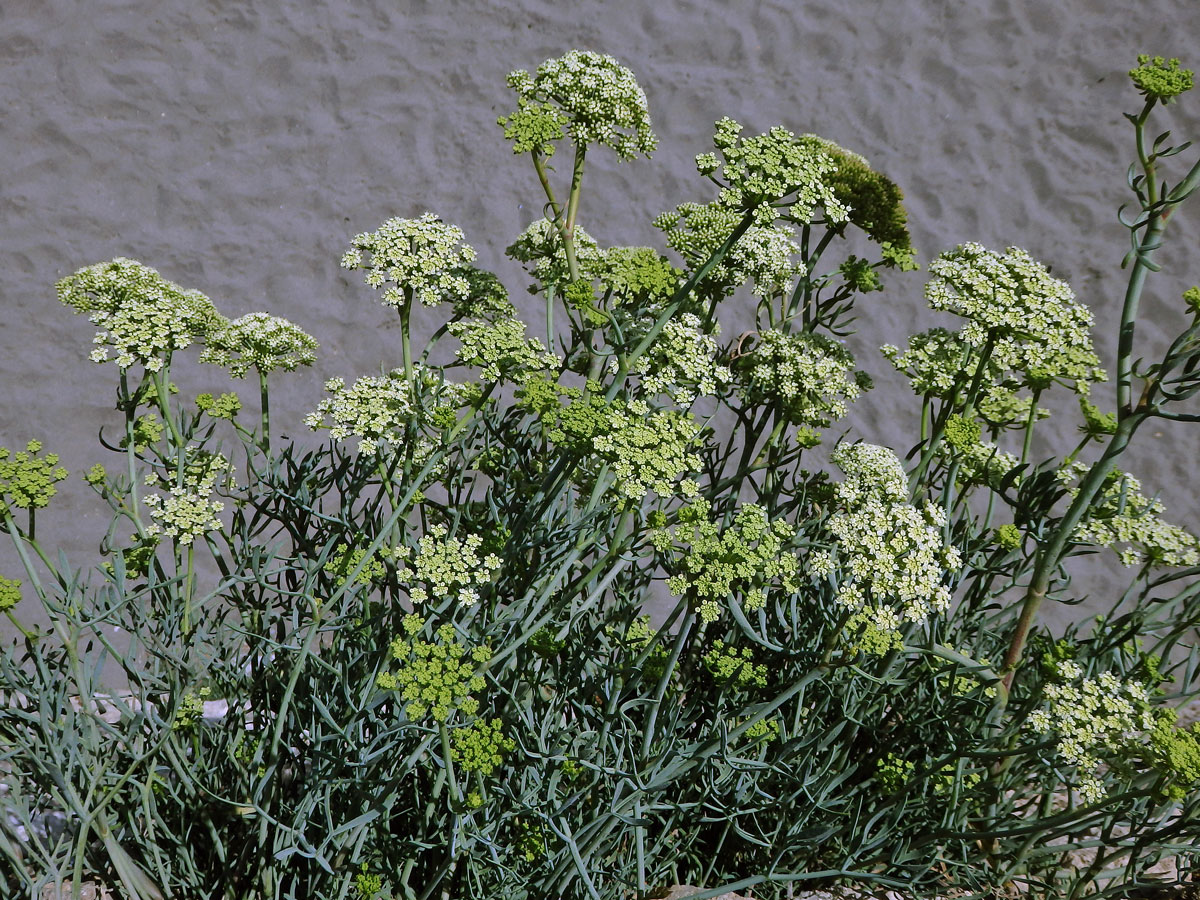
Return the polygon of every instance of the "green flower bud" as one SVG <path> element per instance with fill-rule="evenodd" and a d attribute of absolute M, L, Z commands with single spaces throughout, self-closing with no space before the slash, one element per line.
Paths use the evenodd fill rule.
<path fill-rule="evenodd" d="M 1165 102 L 1193 88 L 1193 70 L 1179 69 L 1179 59 L 1173 58 L 1166 60 L 1160 56 L 1151 57 L 1147 54 L 1142 54 L 1137 57 L 1139 65 L 1128 73 L 1137 88 L 1147 99 Z"/>
<path fill-rule="evenodd" d="M 11 609 L 20 601 L 21 597 L 20 589 L 21 581 L 9 579 L 0 576 L 0 611 Z"/>
<path fill-rule="evenodd" d="M 1196 314 L 1200 314 L 1200 286 L 1194 286 L 1184 291 L 1182 297 L 1192 312 Z"/>
<path fill-rule="evenodd" d="M 1006 550 L 1015 550 L 1020 548 L 1023 543 L 1023 536 L 1019 528 L 1015 524 L 1007 523 L 998 528 L 995 533 L 995 537 L 996 543 Z"/>
<path fill-rule="evenodd" d="M 196 397 L 196 405 L 199 410 L 207 414 L 213 418 L 233 420 L 241 408 L 241 401 L 236 393 L 222 393 L 219 397 L 214 399 L 210 393 L 202 393 Z"/>
<path fill-rule="evenodd" d="M 0 516 L 14 508 L 32 509 L 44 508 L 57 491 L 54 485 L 68 477 L 66 469 L 58 466 L 58 455 L 50 454 L 38 457 L 43 445 L 38 441 L 30 440 L 24 450 L 13 455 L 9 449 L 0 447 Z"/>

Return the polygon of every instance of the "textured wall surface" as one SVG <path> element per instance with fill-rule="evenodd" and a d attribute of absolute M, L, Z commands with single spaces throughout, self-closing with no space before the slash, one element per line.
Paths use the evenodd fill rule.
<path fill-rule="evenodd" d="M 970 0 L 811 0 L 609 2 L 337 0 L 2 0 L 0 18 L 0 445 L 14 447 L 35 436 L 60 453 L 74 477 L 40 523 L 41 536 L 84 565 L 107 524 L 106 512 L 77 476 L 105 456 L 96 433 L 117 422 L 112 406 L 116 369 L 87 362 L 93 327 L 55 301 L 53 282 L 84 265 L 122 255 L 139 259 L 185 287 L 203 290 L 229 317 L 261 309 L 296 321 L 322 343 L 316 367 L 279 380 L 272 404 L 277 433 L 307 435 L 300 418 L 317 404 L 325 377 L 362 375 L 399 362 L 398 329 L 391 313 L 337 264 L 351 234 L 430 209 L 464 229 L 483 266 L 497 270 L 518 298 L 527 281 L 502 250 L 541 209 L 529 160 L 510 155 L 494 119 L 514 106 L 503 77 L 573 48 L 610 52 L 635 71 L 646 91 L 661 144 L 653 160 L 624 163 L 593 153 L 580 223 L 603 243 L 662 245 L 648 222 L 658 211 L 709 195 L 690 160 L 710 147 L 712 122 L 729 114 L 755 133 L 776 124 L 825 136 L 863 155 L 903 186 L 921 260 L 962 241 L 1026 248 L 1069 282 L 1097 316 L 1096 343 L 1105 362 L 1113 362 L 1127 237 L 1114 211 L 1131 196 L 1122 179 L 1132 156 L 1132 128 L 1120 115 L 1141 105 L 1125 74 L 1141 51 L 1180 56 L 1194 67 L 1200 8 L 1194 0 Z M 920 272 L 889 279 L 888 290 L 865 301 L 854 349 L 881 383 L 853 412 L 858 436 L 908 450 L 917 404 L 874 349 L 939 320 L 922 305 Z M 1172 222 L 1164 273 L 1150 282 L 1138 352 L 1151 359 L 1182 324 L 1180 292 L 1199 280 L 1199 201 Z M 1200 527 L 1200 504 L 1192 487 L 1200 426 L 1147 427 L 1129 466 L 1151 490 L 1162 490 L 1173 520 Z M 1200 94 L 1194 93 L 1157 120 L 1181 138 L 1200 135 Z M 219 372 L 179 371 L 189 392 L 226 387 Z M 1074 444 L 1074 418 L 1047 434 L 1047 448 Z M 17 576 L 8 547 L 0 549 L 0 572 Z"/>

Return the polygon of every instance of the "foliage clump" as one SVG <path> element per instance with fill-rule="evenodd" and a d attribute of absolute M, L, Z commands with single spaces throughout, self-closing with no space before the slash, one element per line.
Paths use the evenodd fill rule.
<path fill-rule="evenodd" d="M 1123 896 L 1200 864 L 1200 731 L 1177 725 L 1176 710 L 1199 695 L 1200 539 L 1162 520 L 1163 505 L 1118 463 L 1139 429 L 1151 420 L 1200 421 L 1185 403 L 1200 393 L 1200 289 L 1184 291 L 1177 334 L 1159 359 L 1139 359 L 1134 325 L 1169 220 L 1200 183 L 1200 162 L 1170 187 L 1162 179 L 1186 147 L 1146 138 L 1150 113 L 1192 85 L 1178 61 L 1144 57 L 1131 76 L 1147 102 L 1136 117 L 1128 285 L 1117 344 L 1115 405 L 1103 405 L 1090 314 L 1032 253 L 964 243 L 935 257 L 924 292 L 930 306 L 960 323 L 897 338 L 882 351 L 921 399 L 910 446 L 870 443 L 873 418 L 843 420 L 870 385 L 847 342 L 860 306 L 884 293 L 883 271 L 916 269 L 900 188 L 850 149 L 780 126 L 748 138 L 731 118 L 717 122 L 714 151 L 696 157 L 708 191 L 657 217 L 662 247 L 604 246 L 583 228 L 589 151 L 604 145 L 625 160 L 654 149 L 644 91 L 614 58 L 576 50 L 510 77 L 518 109 L 501 120 L 507 140 L 533 164 L 542 215 L 508 249 L 528 270 L 545 316 L 525 326 L 498 275 L 478 269 L 462 230 L 430 213 L 355 236 L 344 260 L 399 316 L 398 366 L 330 382 L 305 421 L 327 441 L 272 440 L 268 376 L 312 364 L 316 342 L 293 324 L 261 312 L 229 321 L 205 298 L 124 257 L 83 269 L 58 284 L 62 300 L 100 325 L 93 358 L 118 361 L 116 416 L 100 437 L 117 459 L 82 476 L 112 514 L 98 566 L 81 572 L 42 546 L 35 520 L 67 473 L 36 443 L 0 454 L 0 516 L 23 572 L 0 580 L 0 610 L 19 632 L 0 652 L 0 895 L 35 896 L 95 876 L 130 897 L 493 897 L 616 900 L 683 881 L 780 900 L 801 885 L 930 896 Z M 1103 589 L 1112 611 L 1054 626 L 1042 607 L 1080 602 L 1074 565 L 1106 547 L 1130 565 L 1128 583 Z M 259 374 L 257 422 L 232 392 L 178 402 L 179 354 L 193 347 L 237 378 Z M 1045 393 L 1062 385 L 1078 396 L 1079 416 L 1049 426 L 1080 441 L 1068 456 L 1041 459 Z M 412 312 L 418 301 L 444 316 L 425 345 L 413 347 Z M 566 142 L 574 149 L 569 170 L 546 162 Z"/>

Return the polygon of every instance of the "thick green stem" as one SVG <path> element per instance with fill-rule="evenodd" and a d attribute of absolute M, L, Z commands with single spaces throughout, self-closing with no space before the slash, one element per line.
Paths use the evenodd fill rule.
<path fill-rule="evenodd" d="M 172 437 L 177 448 L 182 451 L 186 445 L 186 443 L 170 410 L 168 398 L 170 385 L 169 370 L 169 363 L 165 363 L 162 369 L 150 375 L 155 388 L 157 403 L 162 414 L 164 423 Z"/>
<path fill-rule="evenodd" d="M 555 219 L 562 217 L 562 210 L 557 201 L 550 183 L 547 168 L 542 154 L 535 150 L 532 155 L 534 165 L 540 182 L 542 186 Z"/>
<path fill-rule="evenodd" d="M 184 602 L 182 624 L 182 632 L 185 637 L 191 633 L 191 611 L 195 578 L 194 565 L 195 547 L 194 542 L 189 542 L 187 552 L 187 571 L 184 586 Z"/>
<path fill-rule="evenodd" d="M 1164 214 L 1154 214 L 1141 241 L 1134 261 L 1123 304 L 1119 334 L 1117 369 L 1117 413 L 1119 420 L 1132 413 L 1133 347 L 1136 321 L 1140 300 L 1146 277 L 1150 270 L 1148 263 L 1159 245 L 1166 223 Z"/>
<path fill-rule="evenodd" d="M 410 335 L 410 329 L 412 306 L 414 299 L 412 288 L 405 288 L 405 301 L 400 310 L 402 345 L 402 353 L 404 369 L 407 383 L 411 386 L 413 379 L 413 366 Z"/>
<path fill-rule="evenodd" d="M 575 249 L 575 227 L 579 206 L 586 148 L 585 144 L 576 144 L 571 186 L 566 215 L 566 220 L 561 229 L 568 266 L 570 279 L 574 282 L 581 278 Z"/>
<path fill-rule="evenodd" d="M 259 379 L 261 406 L 261 430 L 260 445 L 263 453 L 269 456 L 270 452 L 270 420 L 268 386 L 266 373 L 256 369 Z"/>
<path fill-rule="evenodd" d="M 1031 628 L 1041 604 L 1048 592 L 1051 580 L 1077 527 L 1104 486 L 1105 480 L 1128 445 L 1137 427 L 1145 419 L 1145 414 L 1139 412 L 1122 420 L 1102 456 L 1091 468 L 1083 480 L 1073 501 L 1049 540 L 1037 553 L 1034 571 L 1024 599 L 1020 615 L 1002 665 L 1005 689 L 1010 689 Z"/>
<path fill-rule="evenodd" d="M 1037 405 L 1041 392 L 1040 388 L 1034 392 L 1032 399 L 1028 416 L 1026 421 L 1022 452 L 1020 460 L 1021 464 L 1025 464 L 1028 460 L 1031 449 L 1033 433 L 1036 421 Z"/>

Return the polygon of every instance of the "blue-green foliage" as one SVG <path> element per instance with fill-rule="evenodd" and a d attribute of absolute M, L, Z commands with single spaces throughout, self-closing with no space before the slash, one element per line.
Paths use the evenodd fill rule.
<path fill-rule="evenodd" d="M 530 153 L 546 195 L 546 213 L 511 248 L 546 299 L 547 319 L 531 338 L 495 276 L 474 268 L 463 231 L 429 214 L 355 237 L 345 258 L 401 317 L 405 355 L 387 375 L 330 379 L 307 420 L 328 442 L 271 442 L 268 382 L 312 358 L 316 343 L 296 326 L 261 313 L 228 323 L 206 299 L 127 259 L 90 267 L 61 282 L 62 301 L 100 323 L 98 363 L 112 350 L 121 373 L 112 461 L 83 475 L 114 518 L 96 570 L 76 573 L 39 546 L 35 527 L 65 474 L 36 441 L 16 453 L 0 448 L 0 521 L 25 563 L 21 581 L 0 576 L 0 607 L 21 633 L 0 655 L 0 895 L 31 896 L 60 881 L 103 880 L 124 898 L 571 898 L 653 898 L 674 881 L 774 898 L 835 883 L 935 897 L 1128 893 L 1166 856 L 1186 874 L 1200 840 L 1200 735 L 1177 724 L 1172 708 L 1198 693 L 1196 543 L 1114 463 L 1143 421 L 1198 416 L 1177 410 L 1200 389 L 1200 315 L 1130 394 L 1132 346 L 1121 345 L 1116 412 L 1106 412 L 1085 309 L 1026 252 L 963 245 L 938 256 L 927 292 L 948 325 L 884 350 L 924 403 L 913 448 L 878 447 L 840 421 L 871 385 L 844 341 L 860 298 L 870 304 L 915 265 L 899 188 L 850 150 L 781 127 L 751 138 L 727 118 L 697 165 L 718 191 L 659 217 L 674 263 L 654 248 L 601 247 L 576 225 L 587 147 L 632 159 L 655 148 L 644 93 L 612 57 L 576 52 L 511 77 L 519 109 L 500 121 L 518 153 Z M 1037 619 L 1040 603 L 1077 601 L 1062 561 L 1113 546 L 1136 571 L 1111 613 L 1056 633 Z M 236 378 L 258 372 L 261 417 L 251 422 L 232 393 L 183 403 L 170 379 L 171 357 L 192 345 Z M 1130 223 L 1137 291 L 1170 214 L 1200 182 L 1197 166 L 1165 197 L 1153 179 L 1162 139 L 1132 182 L 1143 212 Z M 1080 393 L 1084 441 L 1069 458 L 1033 465 L 1029 449 L 1043 391 Z M 1191 85 L 1175 61 L 1144 58 L 1132 78 L 1149 101 L 1133 122 L 1140 138 L 1151 109 Z M 409 351 L 409 313 L 414 302 L 441 309 L 458 356 Z M 544 161 L 564 139 L 575 143 L 575 165 L 560 197 Z M 732 340 L 719 341 L 717 306 L 733 302 L 743 311 Z M 878 259 L 853 255 L 841 240 L 853 226 L 877 244 Z M 53 624 L 44 634 L 23 624 L 32 604 Z M 674 609 L 652 621 L 645 608 L 669 595 Z"/>

